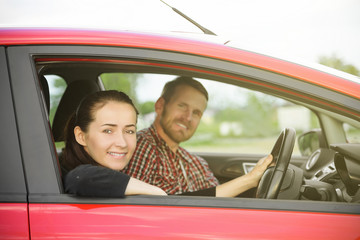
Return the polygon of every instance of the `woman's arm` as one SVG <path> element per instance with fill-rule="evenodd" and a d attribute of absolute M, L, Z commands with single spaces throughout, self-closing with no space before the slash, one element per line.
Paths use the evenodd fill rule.
<path fill-rule="evenodd" d="M 167 195 L 161 188 L 151 185 L 135 178 L 133 178 L 131 177 L 129 181 L 125 191 L 125 195 L 135 195 L 139 194 L 150 195 Z"/>
<path fill-rule="evenodd" d="M 166 195 L 164 191 L 159 188 L 136 179 L 132 178 L 125 174 L 108 168 L 88 164 L 86 165 L 81 165 L 72 170 L 65 176 L 64 183 L 65 191 L 66 193 L 75 194 L 79 196 L 92 197 L 123 197 L 126 195 L 145 194 L 162 195 Z"/>
<path fill-rule="evenodd" d="M 216 187 L 216 197 L 234 197 L 248 190 L 257 186 L 264 172 L 273 159 L 272 155 L 268 155 L 268 156 L 261 159 L 258 162 L 252 171 L 247 174 L 227 182 Z"/>

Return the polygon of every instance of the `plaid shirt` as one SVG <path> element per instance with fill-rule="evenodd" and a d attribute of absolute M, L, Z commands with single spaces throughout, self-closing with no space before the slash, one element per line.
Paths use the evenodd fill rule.
<path fill-rule="evenodd" d="M 174 154 L 166 143 L 158 134 L 153 124 L 151 127 L 142 130 L 137 133 L 137 147 L 133 156 L 128 165 L 123 171 L 125 173 L 133 177 L 148 183 L 159 187 L 169 194 L 180 194 L 184 192 L 191 192 L 216 186 L 219 184 L 218 180 L 214 176 L 205 160 L 197 156 L 192 155 L 180 146 L 175 154 Z"/>

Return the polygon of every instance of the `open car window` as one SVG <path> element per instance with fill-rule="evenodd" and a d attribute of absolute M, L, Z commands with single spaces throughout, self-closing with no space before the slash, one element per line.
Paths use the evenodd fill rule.
<path fill-rule="evenodd" d="M 193 152 L 246 153 L 254 153 L 265 154 L 269 153 L 281 129 L 290 125 L 294 127 L 299 135 L 319 126 L 318 120 L 315 114 L 307 108 L 273 96 L 229 84 L 204 79 L 195 78 L 203 84 L 209 93 L 210 98 L 208 104 L 207 109 L 195 134 L 190 140 L 182 143 L 183 147 Z M 134 101 L 140 112 L 138 123 L 138 130 L 151 126 L 155 116 L 154 105 L 165 83 L 176 78 L 176 75 L 145 73 L 102 73 L 99 78 L 106 90 L 114 89 L 127 93 Z M 55 75 L 45 75 L 50 87 L 50 110 L 49 119 L 52 124 L 55 113 L 66 88 L 66 82 L 62 77 Z M 301 154 L 296 143 L 293 154 L 297 155 Z M 62 142 L 57 142 L 57 146 L 63 146 Z M 351 133 L 353 128 L 347 127 Z"/>
<path fill-rule="evenodd" d="M 63 131 L 65 122 L 74 111 L 83 97 L 90 93 L 103 90 L 114 89 L 125 92 L 132 98 L 140 113 L 138 124 L 138 130 L 149 127 L 155 119 L 154 104 L 160 94 L 165 83 L 174 79 L 179 76 L 190 76 L 201 82 L 209 92 L 209 102 L 195 135 L 181 146 L 205 159 L 218 180 L 223 183 L 250 172 L 260 158 L 270 153 L 274 144 L 282 129 L 288 127 L 295 128 L 297 138 L 315 130 L 324 135 L 321 128 L 326 124 L 328 129 L 336 127 L 339 132 L 344 132 L 339 123 L 345 118 L 335 114 L 337 118 L 334 126 L 334 121 L 326 122 L 329 117 L 323 117 L 327 112 L 328 105 L 324 103 L 325 111 L 321 108 L 324 101 L 315 101 L 312 106 L 313 97 L 301 92 L 301 86 L 296 85 L 298 80 L 284 77 L 273 73 L 261 72 L 258 80 L 255 69 L 232 68 L 233 63 L 224 64 L 223 69 L 229 74 L 223 74 L 210 64 L 207 70 L 195 67 L 185 67 L 181 65 L 124 59 L 119 57 L 110 59 L 91 56 L 69 56 L 65 59 L 54 56 L 35 60 L 42 74 L 50 81 L 54 82 L 50 84 L 51 106 L 50 115 L 51 129 L 61 166 L 61 151 L 64 146 Z M 333 160 L 333 154 L 329 148 L 328 142 L 324 141 L 324 145 L 318 144 L 318 149 L 309 149 L 304 155 L 299 145 L 300 141 L 296 141 L 291 159 L 291 164 L 305 171 L 304 178 L 310 180 L 325 166 Z M 320 160 L 315 164 L 311 158 L 312 154 L 318 150 L 322 151 Z M 293 200 L 298 200 L 300 195 L 298 191 L 296 195 L 286 196 L 282 199 Z M 336 198 L 336 192 L 331 192 L 330 197 L 326 196 L 321 200 L 328 201 Z M 291 80 L 295 83 L 296 91 L 289 90 Z M 288 85 L 279 87 L 275 83 L 282 80 Z M 227 206 L 233 206 L 237 204 L 237 199 L 233 199 Z M 327 182 L 338 181 L 335 176 L 330 176 Z M 174 61 L 176 57 L 170 54 L 165 56 Z M 147 201 L 140 196 L 136 198 L 142 203 Z M 235 69 L 240 72 L 236 74 L 226 69 Z M 203 59 L 208 65 L 208 59 Z M 129 200 L 119 199 L 120 202 Z M 80 197 L 75 201 L 82 201 Z M 99 51 L 97 48 L 90 51 Z"/>
<path fill-rule="evenodd" d="M 276 97 L 233 85 L 199 78 L 194 78 L 203 84 L 209 93 L 209 99 L 207 108 L 202 117 L 201 122 L 194 136 L 189 140 L 180 145 L 193 152 L 243 153 L 249 153 L 268 154 L 282 129 L 290 125 L 296 129 L 299 135 L 311 129 L 319 127 L 319 123 L 315 114 L 307 108 Z M 174 79 L 179 76 L 173 75 L 156 74 L 104 73 L 99 76 L 107 90 L 112 89 L 123 91 L 129 95 L 135 102 L 140 112 L 138 125 L 138 129 L 142 129 L 150 126 L 155 118 L 154 106 L 155 102 L 160 95 L 163 87 L 165 83 Z M 293 154 L 300 155 L 298 147 L 296 144 Z"/>
<path fill-rule="evenodd" d="M 350 143 L 360 143 L 360 128 L 346 123 L 344 123 L 344 128 L 346 135 L 347 141 Z"/>
<path fill-rule="evenodd" d="M 61 77 L 57 75 L 46 75 L 43 77 L 45 77 L 47 81 L 49 86 L 50 102 L 50 107 L 49 120 L 51 124 L 52 124 L 56 110 L 57 110 L 60 100 L 63 95 L 67 85 L 66 81 Z"/>

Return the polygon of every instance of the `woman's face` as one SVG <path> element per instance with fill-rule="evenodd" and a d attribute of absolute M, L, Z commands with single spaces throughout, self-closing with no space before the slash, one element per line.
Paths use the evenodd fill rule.
<path fill-rule="evenodd" d="M 83 132 L 77 125 L 74 130 L 75 136 L 78 143 L 83 146 L 87 153 L 98 163 L 103 166 L 116 170 L 122 170 L 127 165 L 133 154 L 136 146 L 136 123 L 137 117 L 134 108 L 129 104 L 121 102 L 111 101 L 105 105 L 94 113 L 94 121 L 90 123 L 89 127 L 87 132 Z"/>

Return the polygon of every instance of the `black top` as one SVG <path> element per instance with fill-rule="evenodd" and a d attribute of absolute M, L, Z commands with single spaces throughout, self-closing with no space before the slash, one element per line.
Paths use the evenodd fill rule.
<path fill-rule="evenodd" d="M 125 174 L 105 167 L 97 166 L 88 164 L 84 165 L 80 165 L 66 174 L 64 181 L 65 193 L 75 194 L 79 196 L 96 197 L 124 197 L 126 188 L 131 177 Z"/>
<path fill-rule="evenodd" d="M 124 197 L 126 188 L 130 179 L 130 176 L 118 171 L 113 170 L 105 167 L 87 164 L 85 165 L 80 165 L 71 171 L 65 176 L 64 181 L 65 192 L 70 194 L 74 194 L 79 196 L 94 197 Z M 205 189 L 193 192 L 187 192 L 179 195 L 202 196 L 215 196 L 216 192 L 216 186 L 211 188 Z"/>

